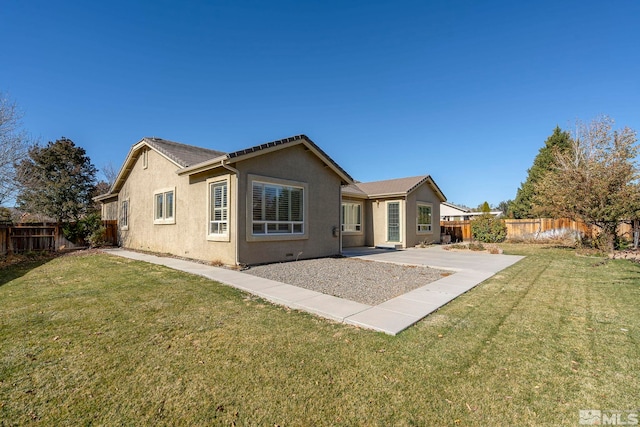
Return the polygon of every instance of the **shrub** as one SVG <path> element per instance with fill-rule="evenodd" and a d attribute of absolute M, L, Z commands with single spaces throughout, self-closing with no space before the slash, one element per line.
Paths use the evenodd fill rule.
<path fill-rule="evenodd" d="M 483 243 L 469 243 L 468 245 L 468 249 L 472 251 L 484 251 L 485 249 L 485 247 L 481 244 Z"/>
<path fill-rule="evenodd" d="M 503 220 L 489 215 L 482 215 L 471 221 L 471 227 L 473 238 L 481 242 L 488 243 L 494 243 L 503 242 L 507 235 L 507 229 Z"/>
<path fill-rule="evenodd" d="M 63 224 L 62 229 L 64 237 L 71 242 L 78 244 L 85 242 L 89 243 L 92 247 L 103 245 L 106 241 L 106 230 L 102 224 L 101 218 L 99 213 L 93 213 L 88 215 L 76 222 Z"/>
<path fill-rule="evenodd" d="M 104 246 L 107 242 L 106 235 L 106 228 L 101 225 L 89 235 L 86 240 L 92 248 Z"/>

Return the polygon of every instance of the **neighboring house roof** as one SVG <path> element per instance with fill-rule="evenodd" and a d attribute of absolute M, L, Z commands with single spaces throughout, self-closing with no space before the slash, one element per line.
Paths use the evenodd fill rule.
<path fill-rule="evenodd" d="M 446 202 L 442 202 L 440 212 L 441 218 L 460 217 L 469 219 L 476 216 L 481 216 L 487 213 L 481 212 L 472 212 L 469 208 L 465 208 Z M 502 211 L 490 211 L 489 214 L 493 216 L 498 217 L 502 216 Z"/>
<path fill-rule="evenodd" d="M 442 202 L 441 204 L 450 208 L 458 211 L 462 213 L 467 213 L 472 211 L 468 208 L 461 207 L 457 205 L 447 202 Z"/>
<path fill-rule="evenodd" d="M 118 175 L 109 192 L 93 199 L 97 201 L 106 201 L 118 193 L 126 177 L 131 170 L 139 153 L 145 146 L 154 150 L 176 165 L 178 174 L 192 174 L 223 166 L 224 164 L 233 163 L 255 156 L 265 154 L 269 152 L 300 144 L 304 145 L 307 150 L 311 151 L 340 177 L 343 183 L 348 184 L 353 182 L 351 176 L 304 134 L 266 143 L 230 153 L 185 144 L 154 137 L 145 137 L 132 146 Z"/>
<path fill-rule="evenodd" d="M 343 187 L 343 194 L 357 197 L 363 194 L 370 198 L 378 197 L 401 196 L 407 195 L 425 183 L 429 185 L 443 202 L 447 199 L 433 180 L 430 175 L 417 176 L 364 183 L 356 183 Z"/>

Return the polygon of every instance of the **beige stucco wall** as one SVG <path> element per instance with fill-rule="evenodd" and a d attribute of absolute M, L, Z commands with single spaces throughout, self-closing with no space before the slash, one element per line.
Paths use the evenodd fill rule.
<path fill-rule="evenodd" d="M 366 200 L 345 196 L 341 197 L 343 202 L 355 203 L 359 203 L 361 206 L 361 226 L 362 230 L 359 232 L 342 232 L 342 245 L 344 248 L 353 247 L 359 247 L 366 246 L 366 240 L 365 231 L 367 228 L 367 220 L 369 216 L 366 210 Z"/>
<path fill-rule="evenodd" d="M 436 194 L 428 184 L 425 183 L 409 194 L 406 201 L 406 218 L 405 247 L 411 247 L 423 243 L 427 244 L 440 242 L 440 200 Z M 417 206 L 421 203 L 431 205 L 432 211 L 432 232 L 418 232 L 417 227 Z"/>
<path fill-rule="evenodd" d="M 103 221 L 112 220 L 118 220 L 118 202 L 117 198 L 111 202 L 111 200 L 102 202 L 101 213 L 101 217 Z"/>
<path fill-rule="evenodd" d="M 207 241 L 208 213 L 208 190 L 206 179 L 216 174 L 202 175 L 194 179 L 176 174 L 177 166 L 153 150 L 148 151 L 148 168 L 143 168 L 141 158 L 137 159 L 119 194 L 118 208 L 120 211 L 123 200 L 129 199 L 129 228 L 120 230 L 120 243 L 122 247 L 164 253 L 212 262 L 221 262 L 227 264 L 235 264 L 235 251 L 233 231 L 233 204 L 229 205 L 230 231 L 229 241 Z M 159 189 L 175 188 L 175 224 L 154 224 L 154 192 Z M 229 195 L 234 193 L 234 180 L 230 179 Z M 218 174 L 226 172 L 220 170 Z"/>
<path fill-rule="evenodd" d="M 423 242 L 428 243 L 440 243 L 440 228 L 439 224 L 440 206 L 440 200 L 436 194 L 429 185 L 425 183 L 405 197 L 382 197 L 365 201 L 365 214 L 364 246 L 392 245 L 399 244 L 406 248 L 418 245 Z M 389 202 L 400 202 L 400 242 L 389 242 L 387 232 L 387 206 Z M 432 232 L 417 232 L 417 203 L 426 203 L 432 206 Z M 345 243 L 343 247 L 348 247 Z"/>
<path fill-rule="evenodd" d="M 239 186 L 243 195 L 238 199 L 240 215 L 238 219 L 239 245 L 239 261 L 244 264 L 254 264 L 299 259 L 322 257 L 340 254 L 340 241 L 339 236 L 341 199 L 340 194 L 341 183 L 339 177 L 316 156 L 302 145 L 297 145 L 292 147 L 268 153 L 239 162 L 233 165 L 240 171 Z M 306 188 L 305 225 L 305 236 L 275 236 L 267 238 L 252 238 L 251 233 L 251 208 L 248 204 L 246 194 L 251 194 L 252 180 L 259 176 L 259 180 L 280 179 L 304 184 Z"/>
<path fill-rule="evenodd" d="M 371 219 L 371 223 L 367 222 L 368 230 L 366 230 L 367 238 L 367 246 L 390 245 L 402 244 L 404 247 L 405 213 L 405 200 L 402 198 L 395 197 L 386 199 L 382 198 L 374 199 L 369 202 L 369 212 Z M 400 228 L 400 242 L 389 242 L 387 239 L 387 202 L 399 202 L 400 206 L 400 217 L 401 221 Z"/>

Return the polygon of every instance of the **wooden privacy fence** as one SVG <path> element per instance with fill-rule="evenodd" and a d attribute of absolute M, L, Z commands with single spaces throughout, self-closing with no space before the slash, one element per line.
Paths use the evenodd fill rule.
<path fill-rule="evenodd" d="M 67 240 L 62 233 L 61 226 L 54 224 L 43 223 L 35 224 L 0 224 L 0 255 L 5 255 L 9 253 L 18 253 L 48 251 L 55 251 L 65 248 L 70 249 L 87 246 L 85 242 L 74 243 Z M 118 240 L 117 225 L 117 221 L 104 221 L 103 224 L 106 230 L 106 242 L 110 245 L 116 245 Z"/>
<path fill-rule="evenodd" d="M 507 239 L 529 239 L 543 237 L 550 237 L 552 232 L 564 230 L 571 232 L 576 232 L 587 236 L 591 236 L 597 233 L 597 228 L 594 228 L 584 223 L 565 218 L 561 219 L 541 218 L 537 219 L 505 219 L 504 221 L 507 228 Z M 450 235 L 452 242 L 468 241 L 472 239 L 471 226 L 471 220 L 464 221 L 440 221 L 441 233 Z M 632 234 L 632 228 L 630 224 L 626 223 L 621 223 L 618 228 L 618 234 L 627 238 Z"/>
<path fill-rule="evenodd" d="M 107 244 L 114 246 L 118 244 L 118 231 L 117 220 L 106 220 L 102 222 L 106 230 L 106 234 L 105 239 Z"/>

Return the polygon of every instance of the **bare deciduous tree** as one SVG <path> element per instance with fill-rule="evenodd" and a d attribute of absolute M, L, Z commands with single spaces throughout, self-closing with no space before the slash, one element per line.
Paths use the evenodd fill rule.
<path fill-rule="evenodd" d="M 578 122 L 570 143 L 570 148 L 564 151 L 556 150 L 554 154 L 556 166 L 535 187 L 534 205 L 538 209 L 547 211 L 558 217 L 570 217 L 598 227 L 601 231 L 606 249 L 613 252 L 617 227 L 620 222 L 634 216 L 640 196 L 636 158 L 638 151 L 636 132 L 628 127 L 618 130 L 613 130 L 613 120 L 604 116 L 587 123 Z"/>
<path fill-rule="evenodd" d="M 106 164 L 101 168 L 101 171 L 105 178 L 109 186 L 112 186 L 115 182 L 116 179 L 118 175 L 118 170 L 114 167 L 113 163 L 110 162 Z"/>
<path fill-rule="evenodd" d="M 0 92 L 0 204 L 4 203 L 15 195 L 17 184 L 16 185 L 15 164 L 24 159 L 31 144 L 30 138 L 22 128 L 21 118 L 22 116 L 15 102 L 10 99 L 5 93 Z"/>

